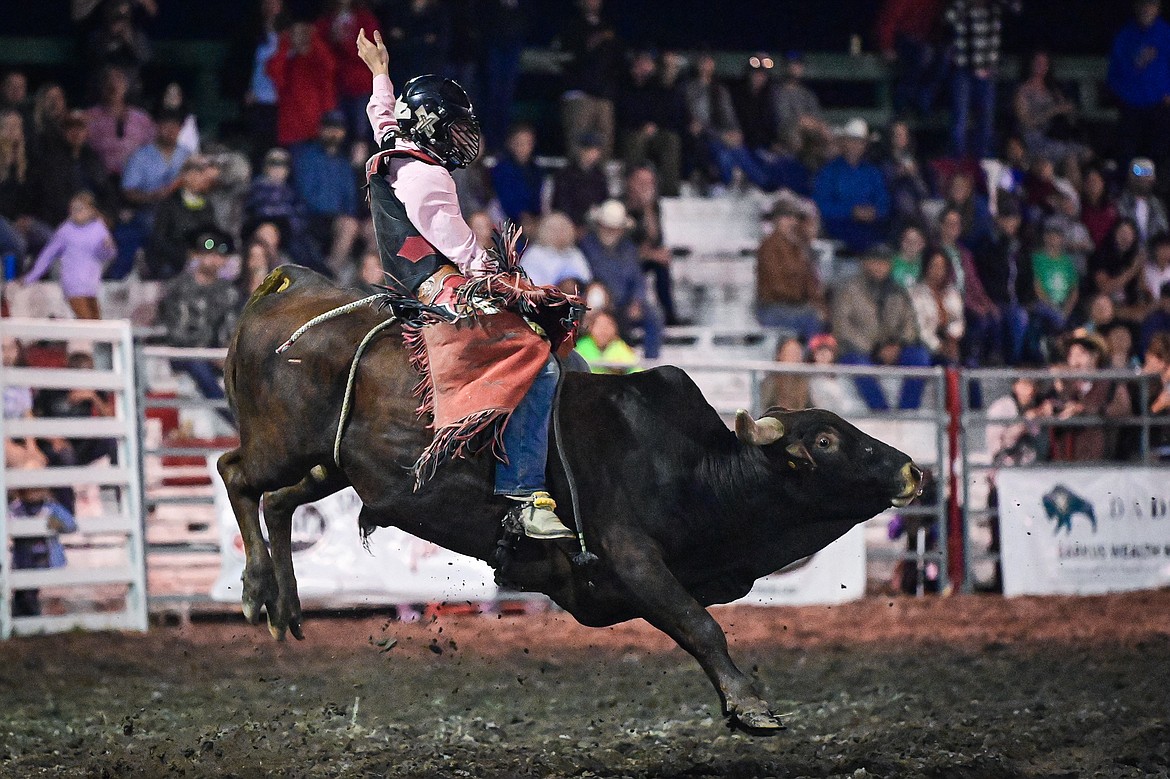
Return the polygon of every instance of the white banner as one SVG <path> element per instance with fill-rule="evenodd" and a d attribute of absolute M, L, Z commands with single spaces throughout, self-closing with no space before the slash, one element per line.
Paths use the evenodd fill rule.
<path fill-rule="evenodd" d="M 1003 588 L 1005 595 L 1040 594 L 1092 594 L 1170 586 L 1170 469 L 1144 468 L 1087 468 L 1003 469 L 997 476 Z"/>
<path fill-rule="evenodd" d="M 767 606 L 837 604 L 861 598 L 865 594 L 866 578 L 865 536 L 863 525 L 858 525 L 821 551 L 781 573 L 772 574 L 757 581 L 750 593 L 735 603 L 746 605 L 763 605 Z"/>
<path fill-rule="evenodd" d="M 369 551 L 363 548 L 357 523 L 362 503 L 352 487 L 321 500 L 298 508 L 293 517 L 293 561 L 301 600 L 325 601 L 332 605 L 360 605 L 494 600 L 497 590 L 491 568 L 486 563 L 447 550 L 395 528 L 379 528 L 369 538 Z M 241 596 L 241 577 L 245 562 L 242 539 L 215 463 L 217 456 L 208 457 L 220 530 L 221 568 L 211 594 L 215 600 L 239 603 Z"/>

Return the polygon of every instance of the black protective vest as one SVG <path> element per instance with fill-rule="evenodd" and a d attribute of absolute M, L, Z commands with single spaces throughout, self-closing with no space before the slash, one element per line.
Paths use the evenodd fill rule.
<path fill-rule="evenodd" d="M 405 207 L 383 175 L 378 172 L 368 176 L 370 208 L 383 269 L 391 277 L 385 285 L 415 295 L 419 286 L 443 265 L 454 264 L 427 241 L 407 216 Z M 380 162 L 391 157 L 409 156 L 429 164 L 439 164 L 424 154 L 407 150 L 390 149 L 379 153 L 376 163 L 373 159 L 372 171 L 380 169 Z"/>

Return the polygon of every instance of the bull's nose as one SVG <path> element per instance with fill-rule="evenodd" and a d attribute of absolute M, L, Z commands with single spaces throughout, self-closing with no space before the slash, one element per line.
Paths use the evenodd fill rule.
<path fill-rule="evenodd" d="M 922 486 L 923 472 L 911 462 L 907 462 L 901 469 L 899 473 L 903 489 L 892 499 L 892 504 L 897 507 L 905 506 L 922 493 L 921 484 Z"/>

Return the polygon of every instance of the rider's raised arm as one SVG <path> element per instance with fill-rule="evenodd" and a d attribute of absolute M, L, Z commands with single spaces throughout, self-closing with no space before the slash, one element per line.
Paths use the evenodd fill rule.
<path fill-rule="evenodd" d="M 367 107 L 367 115 L 374 133 L 376 140 L 380 143 L 388 131 L 396 129 L 398 125 L 394 115 L 395 98 L 391 81 L 388 75 L 378 74 L 373 77 L 372 94 Z"/>
<path fill-rule="evenodd" d="M 460 210 L 454 179 L 445 168 L 420 161 L 401 158 L 390 163 L 398 169 L 393 181 L 395 193 L 404 205 L 408 218 L 426 240 L 446 257 L 456 264 L 465 275 L 475 275 L 487 271 L 490 267 L 486 250 L 479 245 L 473 232 L 464 219 Z"/>

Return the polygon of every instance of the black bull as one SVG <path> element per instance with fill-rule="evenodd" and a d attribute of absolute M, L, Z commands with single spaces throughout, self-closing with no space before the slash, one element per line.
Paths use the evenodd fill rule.
<path fill-rule="evenodd" d="M 717 690 L 730 723 L 750 732 L 770 732 L 783 726 L 730 659 L 723 631 L 703 606 L 745 596 L 756 579 L 818 551 L 855 525 L 892 505 L 903 505 L 917 494 L 921 474 L 906 455 L 869 437 L 828 411 L 773 412 L 758 421 L 742 413 L 732 434 L 681 369 L 667 367 L 625 377 L 565 373 L 561 397 L 560 432 L 576 485 L 588 540 L 601 561 L 585 567 L 572 564 L 575 541 L 521 541 L 505 573 L 510 586 L 544 592 L 585 626 L 606 626 L 640 616 L 667 634 L 698 660 Z M 362 528 L 394 526 L 459 553 L 490 561 L 510 502 L 492 494 L 494 464 L 487 456 L 448 463 L 417 493 L 408 468 L 432 437 L 416 414 L 415 375 L 395 325 L 372 342 L 357 371 L 350 419 L 340 449 L 340 468 L 333 464 L 333 445 L 350 362 L 358 341 L 387 314 L 367 307 L 317 326 L 281 355 L 274 351 L 300 324 L 357 296 L 300 267 L 275 270 L 246 305 L 224 369 L 229 396 L 239 422 L 241 445 L 218 461 L 247 551 L 242 596 L 244 614 L 255 623 L 264 607 L 273 636 L 301 635 L 301 613 L 292 564 L 290 519 L 295 508 L 352 485 L 363 501 Z M 575 522 L 563 463 L 554 455 L 549 464 L 549 486 L 565 522 Z M 258 510 L 263 495 L 271 554 L 264 544 Z"/>

